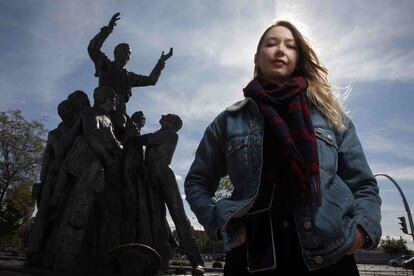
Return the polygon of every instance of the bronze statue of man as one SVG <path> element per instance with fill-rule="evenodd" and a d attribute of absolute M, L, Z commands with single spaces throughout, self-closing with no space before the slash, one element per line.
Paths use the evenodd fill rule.
<path fill-rule="evenodd" d="M 48 238 L 48 234 L 52 228 L 52 224 L 50 218 L 51 208 L 50 203 L 50 199 L 54 191 L 59 169 L 64 157 L 59 155 L 60 139 L 70 130 L 74 123 L 74 109 L 66 99 L 58 105 L 57 111 L 62 120 L 62 121 L 57 128 L 49 132 L 44 153 L 43 155 L 40 176 L 40 183 L 34 185 L 33 192 L 34 199 L 36 199 L 38 211 L 35 220 L 31 227 L 29 235 L 29 240 L 26 254 L 27 258 L 26 266 L 37 266 L 42 267 L 44 263 L 44 255 L 46 243 Z"/>
<path fill-rule="evenodd" d="M 176 227 L 180 242 L 193 268 L 192 275 L 203 275 L 204 271 L 203 266 L 203 261 L 191 231 L 191 225 L 185 213 L 181 195 L 176 180 L 175 175 L 170 166 L 172 159 L 179 137 L 177 133 L 182 128 L 182 120 L 178 115 L 172 114 L 162 115 L 160 121 L 161 129 L 153 133 L 141 135 L 140 142 L 146 146 L 145 155 L 145 162 L 151 184 L 159 190 L 161 198 L 165 203 L 174 222 Z"/>
<path fill-rule="evenodd" d="M 95 76 L 99 78 L 99 86 L 108 86 L 113 88 L 117 96 L 117 103 L 116 110 L 126 115 L 126 105 L 131 95 L 131 87 L 151 86 L 156 84 L 167 59 L 173 55 L 173 48 L 170 48 L 169 54 L 162 53 L 158 61 L 149 76 L 140 75 L 132 72 L 129 72 L 124 68 L 130 58 L 131 52 L 129 45 L 126 43 L 122 43 L 117 45 L 114 50 L 114 61 L 110 61 L 106 55 L 101 50 L 103 43 L 113 30 L 114 27 L 119 19 L 119 13 L 115 13 L 111 19 L 108 25 L 101 28 L 100 32 L 90 41 L 88 48 L 88 52 L 95 65 Z"/>

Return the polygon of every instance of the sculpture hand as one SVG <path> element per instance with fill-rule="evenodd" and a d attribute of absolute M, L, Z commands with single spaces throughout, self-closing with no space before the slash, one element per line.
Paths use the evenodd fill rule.
<path fill-rule="evenodd" d="M 161 55 L 160 60 L 165 61 L 170 58 L 173 54 L 173 48 L 171 47 L 169 51 L 165 56 L 164 51 L 163 51 Z"/>
<path fill-rule="evenodd" d="M 111 30 L 115 27 L 113 26 L 116 26 L 116 21 L 117 21 L 121 18 L 119 17 L 120 13 L 118 12 L 114 14 L 111 19 L 108 25 L 108 26 Z"/>

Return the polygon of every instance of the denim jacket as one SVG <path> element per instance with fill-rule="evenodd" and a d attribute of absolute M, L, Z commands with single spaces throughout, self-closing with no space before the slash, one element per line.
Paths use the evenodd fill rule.
<path fill-rule="evenodd" d="M 312 107 L 311 117 L 316 135 L 320 168 L 320 181 L 322 197 L 322 204 L 318 208 L 311 193 L 299 194 L 299 205 L 292 210 L 305 262 L 311 271 L 334 263 L 344 256 L 354 243 L 356 232 L 356 228 L 359 224 L 367 233 L 373 242 L 368 249 L 373 249 L 378 245 L 381 236 L 380 213 L 381 201 L 377 184 L 368 164 L 351 120 L 346 119 L 347 131 L 338 135 L 316 109 Z M 226 109 L 208 126 L 197 150 L 196 155 L 185 181 L 185 192 L 188 203 L 209 236 L 213 241 L 223 237 L 225 249 L 229 251 L 239 236 L 245 229 L 244 218 L 255 201 L 260 183 L 263 158 L 264 119 L 253 100 L 248 97 Z M 220 181 L 225 175 L 229 175 L 234 187 L 233 196 L 215 201 L 213 197 Z"/>

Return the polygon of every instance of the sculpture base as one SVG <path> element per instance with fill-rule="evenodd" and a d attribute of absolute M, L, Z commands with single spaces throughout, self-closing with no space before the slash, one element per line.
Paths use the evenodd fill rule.
<path fill-rule="evenodd" d="M 161 258 L 157 251 L 145 244 L 133 243 L 120 245 L 114 248 L 109 251 L 103 256 L 102 261 L 105 267 L 111 271 L 121 273 L 121 275 L 157 275 L 159 271 Z"/>

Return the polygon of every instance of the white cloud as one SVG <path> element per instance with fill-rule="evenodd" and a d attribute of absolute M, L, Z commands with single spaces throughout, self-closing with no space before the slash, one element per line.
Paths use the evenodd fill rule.
<path fill-rule="evenodd" d="M 316 50 L 319 54 L 323 63 L 327 65 L 330 72 L 330 79 L 335 82 L 341 80 L 356 81 L 367 80 L 371 81 L 380 79 L 393 80 L 413 80 L 414 58 L 414 51 L 411 46 L 414 33 L 412 26 L 414 22 L 411 12 L 414 6 L 412 1 L 400 1 L 396 3 L 387 1 L 366 2 L 355 0 L 345 2 L 337 1 L 314 1 L 310 2 L 305 0 L 275 0 L 276 12 L 279 18 L 290 20 L 303 28 L 304 33 L 310 35 Z"/>
<path fill-rule="evenodd" d="M 174 157 L 173 166 L 176 170 L 184 173 L 185 174 L 186 174 L 189 168 L 192 163 L 194 158 L 185 158 L 179 159 Z M 181 178 L 182 180 L 185 178 Z"/>
<path fill-rule="evenodd" d="M 403 209 L 399 206 L 392 204 L 382 204 L 381 209 L 384 214 L 385 211 L 385 213 L 394 215 L 396 214 L 401 215 L 401 214 L 403 211 Z"/>
<path fill-rule="evenodd" d="M 225 81 L 215 82 L 207 82 L 203 81 L 204 84 L 192 91 L 184 87 L 185 84 L 181 83 L 174 87 L 169 92 L 152 93 L 148 96 L 154 104 L 159 105 L 161 109 L 179 114 L 185 122 L 205 120 L 207 117 L 211 120 L 227 106 L 238 100 L 242 99 L 242 95 L 240 83 L 243 83 L 237 79 L 230 83 Z M 156 111 L 160 112 L 160 108 Z"/>
<path fill-rule="evenodd" d="M 2 68 L 2 91 L 9 91 L 8 105 L 14 104 L 17 97 L 23 105 L 30 102 L 30 98 L 34 96 L 39 101 L 46 104 L 51 103 L 56 104 L 56 99 L 61 99 L 72 91 L 64 91 L 62 80 L 68 75 L 79 69 L 82 62 L 89 59 L 86 50 L 91 29 L 99 30 L 93 22 L 99 21 L 102 12 L 101 5 L 97 2 L 88 3 L 87 9 L 83 1 L 70 1 L 50 2 L 39 7 L 35 2 L 27 5 L 26 9 L 36 8 L 35 16 L 31 16 L 21 23 L 16 23 L 17 18 L 9 21 L 10 32 L 23 36 L 25 45 L 13 45 L 13 51 L 3 53 L 12 64 L 4 64 L 8 69 Z M 82 83 L 71 85 L 82 89 Z M 93 72 L 90 77 L 93 78 Z"/>
<path fill-rule="evenodd" d="M 373 166 L 373 170 L 379 173 L 383 173 L 386 174 L 390 176 L 397 181 L 414 181 L 414 166 L 409 166 L 399 167 L 389 168 L 390 164 L 385 163 Z"/>
<path fill-rule="evenodd" d="M 368 129 L 360 129 L 359 135 L 365 151 L 370 154 L 380 154 L 387 157 L 388 159 L 395 158 L 414 161 L 414 148 L 412 145 L 412 141 L 411 136 L 414 132 L 414 127 L 408 124 L 404 121 L 395 121 L 389 122 L 385 121 L 381 122 L 382 127 L 372 127 Z M 408 136 L 408 139 L 403 138 Z"/>
<path fill-rule="evenodd" d="M 183 180 L 183 179 L 180 175 L 176 174 L 175 175 L 176 181 L 178 182 Z"/>

